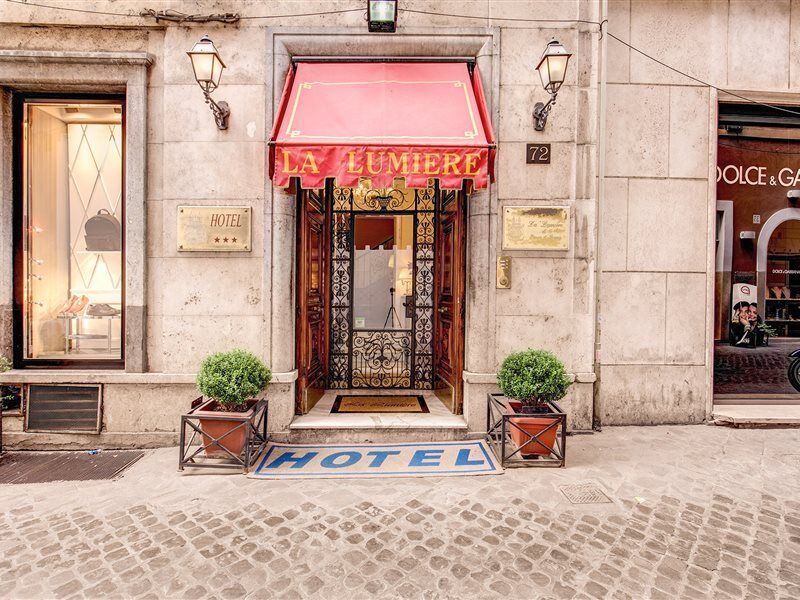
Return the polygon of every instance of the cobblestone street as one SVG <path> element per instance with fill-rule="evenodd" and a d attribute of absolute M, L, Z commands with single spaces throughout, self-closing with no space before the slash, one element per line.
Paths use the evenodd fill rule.
<path fill-rule="evenodd" d="M 570 437 L 568 469 L 511 470 L 496 477 L 288 481 L 253 481 L 240 475 L 178 474 L 175 449 L 151 451 L 116 481 L 0 486 L 0 595 L 4 598 L 369 598 L 699 598 L 800 598 L 800 430 L 742 430 L 705 426 L 608 428 L 600 434 Z M 592 482 L 600 485 L 612 502 L 597 504 L 570 504 L 559 487 Z"/>

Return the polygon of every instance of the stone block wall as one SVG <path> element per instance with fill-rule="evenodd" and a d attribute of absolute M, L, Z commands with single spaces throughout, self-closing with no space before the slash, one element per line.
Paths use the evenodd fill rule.
<path fill-rule="evenodd" d="M 612 39 L 608 40 L 608 68 L 604 194 L 599 215 L 600 260 L 598 394 L 599 418 L 606 424 L 687 423 L 704 421 L 712 403 L 713 283 L 717 92 L 669 70 Z M 609 31 L 661 60 L 711 84 L 751 95 L 798 91 L 798 3 L 787 0 L 771 2 L 688 2 L 609 0 Z"/>
<path fill-rule="evenodd" d="M 398 35 L 381 37 L 386 56 L 456 52 L 459 37 L 485 35 L 494 40 L 479 61 L 497 66 L 484 75 L 498 142 L 497 184 L 470 203 L 469 290 L 483 294 L 468 314 L 465 415 L 473 431 L 481 430 L 486 390 L 492 389 L 494 374 L 506 353 L 529 347 L 552 349 L 577 378 L 566 404 L 575 429 L 590 429 L 593 416 L 605 424 L 699 422 L 706 417 L 711 399 L 711 348 L 716 93 L 608 39 L 605 108 L 600 114 L 602 45 L 595 26 L 575 20 L 600 21 L 603 3 L 598 0 L 533 1 L 425 1 L 400 3 L 406 8 L 441 14 L 400 13 Z M 133 16 L 89 15 L 10 3 L 0 4 L 0 47 L 12 49 L 148 52 L 153 58 L 147 81 L 146 182 L 146 261 L 141 274 L 145 292 L 145 372 L 192 374 L 207 353 L 237 346 L 256 352 L 290 380 L 293 367 L 294 207 L 290 196 L 273 191 L 267 172 L 267 142 L 289 55 L 271 43 L 271 32 L 304 30 L 356 49 L 353 32 L 366 32 L 362 11 L 322 16 L 241 21 L 236 26 L 160 24 L 136 15 L 151 2 L 95 0 L 83 4 L 94 11 L 129 12 Z M 669 63 L 717 86 L 763 94 L 798 91 L 800 84 L 800 0 L 753 2 L 609 0 L 608 31 Z M 568 207 L 573 222 L 569 252 L 513 252 L 513 288 L 495 290 L 495 259 L 501 252 L 501 209 L 517 205 L 559 205 Z M 253 207 L 253 251 L 247 254 L 177 253 L 175 215 L 180 204 L 203 205 L 239 204 Z M 186 53 L 204 32 L 211 36 L 228 65 L 215 98 L 231 104 L 230 129 L 219 132 L 195 82 Z M 531 116 L 534 103 L 547 100 L 534 67 L 549 38 L 556 37 L 573 53 L 567 80 L 543 132 L 534 132 Z M 156 8 L 198 13 L 238 12 L 250 16 L 351 8 L 353 4 L 274 2 L 232 1 L 164 2 Z M 525 165 L 525 143 L 552 143 L 550 165 Z M 293 394 L 290 382 L 280 386 L 280 424 L 290 421 Z M 9 244 L 2 248 L 2 283 L 10 279 Z M 291 49 L 296 55 L 318 49 L 298 37 Z M 564 19 L 557 23 L 525 23 L 513 18 Z M 601 140 L 597 129 L 604 121 L 606 136 Z M 11 299 L 2 296 L 1 314 Z M 9 344 L 4 330 L 0 344 Z"/>

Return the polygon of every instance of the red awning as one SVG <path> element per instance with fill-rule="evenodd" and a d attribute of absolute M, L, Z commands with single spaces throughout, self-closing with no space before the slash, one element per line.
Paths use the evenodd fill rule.
<path fill-rule="evenodd" d="M 466 179 L 476 188 L 484 188 L 493 176 L 494 140 L 477 68 L 470 74 L 466 63 L 427 62 L 423 63 L 356 62 L 301 63 L 288 74 L 270 142 L 270 174 L 276 186 L 289 187 L 292 178 L 298 178 L 302 188 L 322 188 L 326 178 L 334 178 L 339 187 L 356 187 L 361 176 L 370 178 L 373 187 L 390 187 L 395 177 L 405 178 L 407 187 L 426 187 L 430 177 L 438 179 L 442 188 L 458 189 Z"/>

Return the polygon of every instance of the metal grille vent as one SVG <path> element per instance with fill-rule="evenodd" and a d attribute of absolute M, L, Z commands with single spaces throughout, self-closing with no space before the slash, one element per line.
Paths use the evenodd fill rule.
<path fill-rule="evenodd" d="M 591 483 L 580 484 L 561 486 L 560 490 L 569 501 L 574 504 L 590 504 L 611 503 L 612 501 L 597 484 Z"/>
<path fill-rule="evenodd" d="M 69 431 L 98 433 L 100 429 L 100 415 L 101 387 L 97 385 L 49 385 L 31 384 L 28 389 L 27 426 L 28 431 Z"/>

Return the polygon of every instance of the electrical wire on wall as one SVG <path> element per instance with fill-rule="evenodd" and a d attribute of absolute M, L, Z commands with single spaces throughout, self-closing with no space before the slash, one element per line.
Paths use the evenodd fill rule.
<path fill-rule="evenodd" d="M 364 7 L 303 13 L 266 15 L 241 15 L 234 13 L 203 15 L 189 15 L 170 10 L 166 11 L 142 10 L 138 14 L 75 8 L 63 6 L 56 6 L 23 0 L 3 0 L 6 2 L 29 7 L 41 8 L 50 10 L 137 19 L 154 18 L 158 22 L 173 22 L 177 24 L 219 22 L 223 24 L 234 24 L 242 20 L 256 20 L 283 19 L 343 14 L 355 12 L 364 12 Z M 606 35 L 647 59 L 696 83 L 746 102 L 800 117 L 800 111 L 759 101 L 700 79 L 659 59 L 608 31 L 608 20 L 600 21 L 577 19 L 537 19 L 533 18 L 489 16 L 487 20 L 496 21 L 534 23 L 566 23 L 596 25 L 600 36 Z M 486 20 L 484 16 L 420 10 L 398 7 L 398 11 L 414 14 L 475 20 Z"/>

